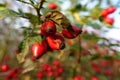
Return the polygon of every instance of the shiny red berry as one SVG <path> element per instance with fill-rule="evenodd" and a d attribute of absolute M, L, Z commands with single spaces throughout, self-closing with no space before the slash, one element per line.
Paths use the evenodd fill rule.
<path fill-rule="evenodd" d="M 104 21 L 107 25 L 108 24 L 112 25 L 114 23 L 114 19 L 112 18 L 106 17 L 105 19 L 104 17 Z"/>
<path fill-rule="evenodd" d="M 52 36 L 48 36 L 47 39 L 48 45 L 49 45 L 51 49 L 56 50 L 64 49 L 65 47 L 64 39 L 61 35 L 57 34 L 56 34 Z"/>
<path fill-rule="evenodd" d="M 41 34 L 44 36 L 54 35 L 56 32 L 56 26 L 54 22 L 50 21 L 47 21 L 43 23 L 41 27 Z"/>
<path fill-rule="evenodd" d="M 58 68 L 57 71 L 57 76 L 61 76 L 63 72 L 63 68 Z"/>
<path fill-rule="evenodd" d="M 80 28 L 79 30 L 79 28 L 75 26 L 71 26 L 71 30 L 72 31 L 65 29 L 62 30 L 62 35 L 67 38 L 70 39 L 72 39 L 76 37 L 82 32 Z"/>
<path fill-rule="evenodd" d="M 68 31 L 64 29 L 62 30 L 62 34 L 65 38 L 72 39 L 76 37 L 71 33 Z"/>
<path fill-rule="evenodd" d="M 92 77 L 91 80 L 98 80 L 98 78 L 96 77 Z"/>
<path fill-rule="evenodd" d="M 9 70 L 9 66 L 5 64 L 1 66 L 1 71 L 3 72 L 7 72 Z"/>
<path fill-rule="evenodd" d="M 6 80 L 16 80 L 17 77 L 18 79 L 18 69 L 12 69 L 6 77 Z"/>
<path fill-rule="evenodd" d="M 38 78 L 41 79 L 44 77 L 44 73 L 43 72 L 39 72 L 37 75 Z"/>
<path fill-rule="evenodd" d="M 48 73 L 47 71 L 47 75 L 50 77 L 53 77 L 54 76 L 54 72 L 53 71 L 49 71 Z"/>
<path fill-rule="evenodd" d="M 114 75 L 113 71 L 108 70 L 103 73 L 107 76 L 113 76 Z"/>
<path fill-rule="evenodd" d="M 109 62 L 105 61 L 103 61 L 102 64 L 103 67 L 108 67 L 109 66 Z"/>
<path fill-rule="evenodd" d="M 47 71 L 50 66 L 48 64 L 44 64 L 42 67 L 44 71 Z"/>
<path fill-rule="evenodd" d="M 74 79 L 75 80 L 83 80 L 83 78 L 79 76 L 75 76 Z"/>
<path fill-rule="evenodd" d="M 44 40 L 41 44 L 37 43 L 33 44 L 32 47 L 32 53 L 33 57 L 38 58 L 45 54 L 47 50 L 47 46 L 45 41 Z"/>
<path fill-rule="evenodd" d="M 53 70 L 51 66 L 48 66 L 47 71 L 48 72 L 52 71 Z"/>
<path fill-rule="evenodd" d="M 54 60 L 53 64 L 56 66 L 59 66 L 60 64 L 58 60 Z"/>
<path fill-rule="evenodd" d="M 105 9 L 106 10 L 102 10 L 101 15 L 103 17 L 107 17 L 108 15 L 108 11 Z"/>
<path fill-rule="evenodd" d="M 54 3 L 50 3 L 52 4 L 49 4 L 49 8 L 52 10 L 56 9 L 57 7 L 58 6 Z"/>
<path fill-rule="evenodd" d="M 110 14 L 116 11 L 116 8 L 112 6 L 112 7 L 107 8 L 108 15 L 109 14 Z"/>

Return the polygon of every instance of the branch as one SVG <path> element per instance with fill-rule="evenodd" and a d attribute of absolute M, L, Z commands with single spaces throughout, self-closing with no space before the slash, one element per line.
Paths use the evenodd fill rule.
<path fill-rule="evenodd" d="M 17 1 L 30 5 L 34 7 L 35 8 L 37 7 L 32 3 L 21 0 L 17 0 Z"/>
<path fill-rule="evenodd" d="M 40 1 L 35 9 L 36 9 L 37 14 L 38 16 L 38 20 L 40 24 L 40 16 L 41 18 L 40 9 L 41 9 L 44 2 L 47 2 L 44 0 L 40 0 Z"/>

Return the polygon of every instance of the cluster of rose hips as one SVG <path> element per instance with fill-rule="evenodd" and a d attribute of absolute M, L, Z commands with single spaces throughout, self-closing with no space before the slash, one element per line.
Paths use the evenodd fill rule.
<path fill-rule="evenodd" d="M 32 53 L 33 57 L 37 58 L 36 59 L 40 57 L 46 53 L 48 52 L 46 51 L 50 51 L 61 50 L 65 48 L 65 42 L 64 37 L 68 39 L 72 39 L 75 38 L 82 32 L 81 29 L 80 29 L 77 27 L 72 25 L 71 24 L 70 29 L 61 29 L 63 30 L 59 33 L 58 31 L 57 33 L 57 28 L 55 23 L 51 21 L 47 21 L 43 22 L 43 23 L 40 28 L 41 34 L 41 35 L 43 39 L 41 43 L 36 43 L 32 45 Z"/>
<path fill-rule="evenodd" d="M 4 72 L 4 73 L 7 72 L 6 74 L 8 75 L 6 75 L 6 80 L 16 80 L 18 78 L 18 76 L 22 69 L 21 68 L 15 68 L 15 69 L 9 70 L 9 66 L 7 64 L 4 64 L 1 67 L 1 71 Z M 9 70 L 9 71 L 8 70 Z"/>
<path fill-rule="evenodd" d="M 106 70 L 102 71 L 102 69 L 107 69 L 107 68 L 111 66 L 109 65 L 112 65 L 110 62 L 104 61 L 101 63 L 101 66 L 93 62 L 91 64 L 93 68 L 96 73 L 104 72 L 104 75 L 109 76 L 113 76 L 114 74 L 112 70 Z"/>
<path fill-rule="evenodd" d="M 14 68 L 16 69 L 12 69 L 8 74 L 7 73 L 6 80 L 15 80 L 19 77 L 19 73 L 20 73 L 22 69 L 20 68 Z"/>
<path fill-rule="evenodd" d="M 39 78 L 37 79 L 42 79 L 44 77 L 60 77 L 62 75 L 63 71 L 63 66 L 62 68 L 58 60 L 56 60 L 54 61 L 52 66 L 47 64 L 42 65 L 42 71 L 38 72 L 37 77 Z"/>
<path fill-rule="evenodd" d="M 108 24 L 112 25 L 114 23 L 114 19 L 109 17 L 108 16 L 108 15 L 113 13 L 114 11 L 115 13 L 116 8 L 112 6 L 113 7 L 110 7 L 106 9 L 101 12 L 101 16 L 102 16 L 105 23 Z"/>
<path fill-rule="evenodd" d="M 75 75 L 74 80 L 86 80 L 81 76 L 76 76 Z M 98 80 L 98 78 L 94 76 L 93 77 L 92 76 L 90 80 Z"/>

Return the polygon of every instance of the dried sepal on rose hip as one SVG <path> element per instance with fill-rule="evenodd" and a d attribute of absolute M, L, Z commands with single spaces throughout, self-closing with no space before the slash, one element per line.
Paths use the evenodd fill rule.
<path fill-rule="evenodd" d="M 57 29 L 56 30 L 56 26 L 54 22 L 50 21 L 45 21 L 42 25 L 40 29 L 41 30 L 41 34 L 44 36 L 54 35 L 55 34 Z"/>
<path fill-rule="evenodd" d="M 56 34 L 52 36 L 48 36 L 47 39 L 46 37 L 48 44 L 52 50 L 60 50 L 65 48 L 65 44 L 64 39 L 60 34 Z"/>
<path fill-rule="evenodd" d="M 32 45 L 32 56 L 36 58 L 38 58 L 45 54 L 47 51 L 47 44 L 45 40 L 40 43 L 36 43 Z"/>

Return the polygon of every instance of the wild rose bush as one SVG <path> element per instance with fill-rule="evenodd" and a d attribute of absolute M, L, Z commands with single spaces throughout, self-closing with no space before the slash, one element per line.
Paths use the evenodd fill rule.
<path fill-rule="evenodd" d="M 114 17 L 110 17 L 117 11 L 118 6 L 113 5 L 111 1 L 106 0 L 107 7 L 102 7 L 103 1 L 98 0 L 96 5 L 89 5 L 94 2 L 93 0 L 89 1 L 84 4 L 83 5 L 84 1 L 72 0 L 68 1 L 68 3 L 71 3 L 69 8 L 64 9 L 62 4 L 66 1 L 56 0 L 58 1 L 50 0 L 35 0 L 37 1 L 31 0 L 16 0 L 17 4 L 22 5 L 18 7 L 17 10 L 13 8 L 11 4 L 15 2 L 14 1 L 4 3 L 4 1 L 0 5 L 0 20 L 1 18 L 0 25 L 0 39 L 1 43 L 0 48 L 1 48 L 0 55 L 1 53 L 0 60 L 0 79 L 5 80 L 119 80 L 120 73 L 119 69 L 120 65 L 119 58 L 120 60 L 119 51 L 117 48 L 119 48 L 120 42 L 119 40 L 112 39 L 105 36 L 100 36 L 106 33 L 105 27 L 108 30 L 113 28 L 115 22 Z M 26 21 L 21 22 L 24 18 Z M 27 7 L 27 11 L 23 10 Z M 22 25 L 26 22 L 26 26 Z M 24 8 L 18 8 L 24 6 Z M 16 25 L 21 27 L 15 27 Z M 89 7 L 92 6 L 92 8 Z"/>

